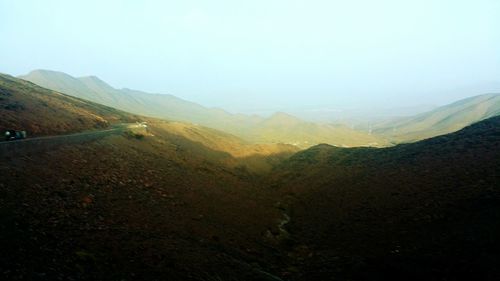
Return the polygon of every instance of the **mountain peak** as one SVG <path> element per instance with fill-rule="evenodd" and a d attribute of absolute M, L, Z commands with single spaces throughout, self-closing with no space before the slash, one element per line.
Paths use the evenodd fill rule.
<path fill-rule="evenodd" d="M 83 82 L 89 82 L 101 84 L 104 84 L 109 85 L 101 79 L 96 76 L 92 75 L 89 76 L 85 76 L 79 77 L 77 79 Z"/>
<path fill-rule="evenodd" d="M 68 77 L 73 78 L 73 77 L 63 72 L 50 70 L 42 69 L 35 69 L 28 73 L 28 74 L 20 76 L 18 77 L 34 77 L 38 76 L 51 77 Z"/>
<path fill-rule="evenodd" d="M 114 88 L 96 76 L 92 75 L 88 76 L 85 76 L 77 78 L 80 81 L 85 84 L 85 85 L 91 89 L 99 91 L 110 91 L 115 90 Z"/>
<path fill-rule="evenodd" d="M 105 82 L 96 76 L 94 75 L 90 75 L 88 76 L 83 76 L 78 78 L 78 79 L 85 80 L 90 80 L 94 81 Z"/>
<path fill-rule="evenodd" d="M 285 122 L 287 123 L 292 122 L 296 123 L 297 122 L 301 122 L 303 121 L 294 116 L 284 112 L 277 112 L 273 114 L 273 115 L 266 119 L 267 121 L 278 122 Z"/>
<path fill-rule="evenodd" d="M 275 113 L 268 119 L 288 119 L 299 120 L 298 118 L 290 114 L 283 112 L 280 111 Z"/>
<path fill-rule="evenodd" d="M 44 69 L 35 69 L 31 71 L 26 75 L 41 73 L 64 73 L 62 72 L 56 71 Z"/>

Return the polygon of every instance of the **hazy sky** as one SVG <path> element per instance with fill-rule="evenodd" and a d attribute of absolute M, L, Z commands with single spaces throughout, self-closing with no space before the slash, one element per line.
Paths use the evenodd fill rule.
<path fill-rule="evenodd" d="M 153 92 L 168 93 L 209 106 L 218 106 L 234 111 L 273 108 L 315 108 L 365 106 L 406 106 L 420 104 L 440 104 L 486 91 L 500 91 L 500 0 L 472 0 L 381 0 L 317 1 L 313 0 L 191 1 L 46 1 L 0 0 L 0 72 L 21 75 L 38 68 L 62 71 L 75 76 L 94 74 L 118 88 L 126 87 Z"/>

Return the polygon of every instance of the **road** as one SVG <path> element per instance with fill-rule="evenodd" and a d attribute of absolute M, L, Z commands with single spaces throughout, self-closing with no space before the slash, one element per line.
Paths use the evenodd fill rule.
<path fill-rule="evenodd" d="M 110 129 L 95 131 L 90 131 L 64 135 L 46 136 L 10 141 L 4 141 L 0 142 L 0 156 L 17 155 L 21 153 L 31 153 L 40 151 L 53 149 L 60 145 L 69 144 L 82 143 L 102 138 L 111 135 L 119 134 L 128 129 L 138 128 L 142 126 L 132 123 L 130 124 L 119 124 L 115 125 Z"/>

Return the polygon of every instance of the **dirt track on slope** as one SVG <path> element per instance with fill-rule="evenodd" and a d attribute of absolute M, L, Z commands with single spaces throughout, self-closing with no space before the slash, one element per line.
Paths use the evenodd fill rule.
<path fill-rule="evenodd" d="M 96 140 L 107 136 L 119 134 L 130 128 L 135 128 L 136 124 L 119 124 L 110 129 L 95 131 L 91 131 L 72 134 L 64 135 L 48 136 L 24 139 L 12 141 L 4 141 L 0 142 L 0 155 L 5 156 L 14 156 L 22 154 L 39 152 L 54 149 L 60 145 L 71 144 L 78 144 Z"/>

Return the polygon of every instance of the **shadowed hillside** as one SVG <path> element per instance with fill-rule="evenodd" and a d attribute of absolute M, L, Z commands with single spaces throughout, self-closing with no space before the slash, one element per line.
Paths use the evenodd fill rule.
<path fill-rule="evenodd" d="M 215 155 L 229 159 L 224 153 L 193 144 L 180 137 L 145 137 L 140 139 L 124 135 L 110 137 L 83 145 L 62 145 L 55 149 L 30 155 L 19 154 L 7 157 L 0 165 L 0 186 L 2 193 L 0 200 L 0 244 L 3 254 L 0 258 L 0 272 L 4 280 L 21 279 L 33 279 L 120 280 L 124 279 L 143 280 L 207 280 L 221 276 L 226 280 L 272 280 L 267 272 L 276 270 L 280 263 L 280 253 L 264 243 L 263 234 L 280 216 L 279 211 L 273 207 L 274 202 L 262 189 L 252 183 L 252 176 L 245 171 L 221 165 Z"/>
<path fill-rule="evenodd" d="M 271 185 L 284 199 L 288 198 L 291 221 L 288 229 L 292 238 L 290 252 L 296 259 L 304 278 L 319 280 L 426 280 L 497 280 L 500 276 L 499 266 L 500 244 L 497 238 L 500 233 L 500 117 L 495 117 L 470 126 L 458 132 L 414 143 L 381 149 L 367 148 L 346 149 L 320 145 L 298 153 L 276 169 L 272 176 Z"/>

